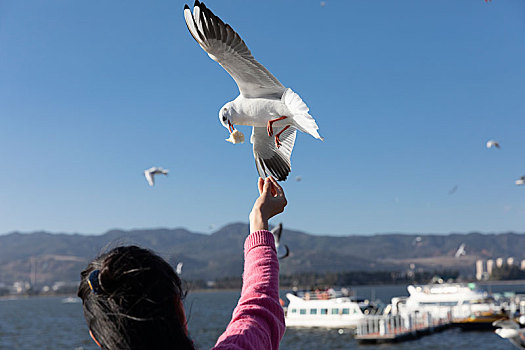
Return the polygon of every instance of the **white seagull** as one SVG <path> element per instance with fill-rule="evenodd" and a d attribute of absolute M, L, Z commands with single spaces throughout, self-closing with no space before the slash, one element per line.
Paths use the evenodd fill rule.
<path fill-rule="evenodd" d="M 492 325 L 495 327 L 499 327 L 494 332 L 502 338 L 507 339 L 518 348 L 525 349 L 525 328 L 521 328 L 520 324 L 517 321 L 506 319 L 494 321 Z M 523 317 L 522 315 L 520 318 L 520 323 Z"/>
<path fill-rule="evenodd" d="M 158 174 L 168 175 L 169 170 L 164 169 L 160 167 L 152 167 L 144 171 L 144 175 L 150 186 L 154 186 L 154 176 Z"/>
<path fill-rule="evenodd" d="M 525 175 L 523 176 L 522 176 L 517 180 L 515 182 L 516 185 L 524 185 L 525 183 Z"/>
<path fill-rule="evenodd" d="M 308 113 L 309 109 L 299 96 L 290 89 L 285 87 L 262 65 L 255 59 L 242 39 L 231 27 L 216 16 L 202 2 L 196 1 L 192 12 L 187 4 L 184 8 L 185 21 L 191 34 L 200 46 L 231 75 L 237 84 L 240 94 L 236 99 L 225 104 L 219 111 L 219 121 L 231 134 L 227 141 L 238 143 L 244 141 L 244 137 L 233 125 L 247 125 L 253 127 L 251 138 L 256 166 L 261 178 L 271 175 L 280 181 L 285 180 L 292 169 L 290 158 L 295 141 L 297 129 L 318 139 L 323 140 L 317 131 L 318 127 L 313 117 Z"/>
<path fill-rule="evenodd" d="M 280 245 L 280 239 L 282 232 L 282 223 L 279 223 L 279 225 L 275 226 L 271 231 L 274 237 L 275 245 L 278 259 L 282 259 L 286 258 L 289 254 L 289 249 L 287 245 Z"/>
<path fill-rule="evenodd" d="M 486 146 L 487 148 L 491 148 L 494 147 L 499 149 L 500 147 L 499 142 L 498 142 L 494 140 L 489 140 L 488 142 L 487 140 Z"/>
<path fill-rule="evenodd" d="M 181 277 L 183 265 L 183 262 L 179 262 L 176 267 L 176 273 L 179 277 L 180 275 Z"/>
<path fill-rule="evenodd" d="M 458 258 L 462 256 L 466 255 L 465 246 L 465 245 L 463 242 L 458 249 L 455 254 L 455 258 Z"/>

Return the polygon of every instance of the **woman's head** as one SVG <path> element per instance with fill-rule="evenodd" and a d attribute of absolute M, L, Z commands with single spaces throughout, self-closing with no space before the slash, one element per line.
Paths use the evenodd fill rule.
<path fill-rule="evenodd" d="M 192 343 L 186 333 L 186 322 L 182 305 L 183 293 L 180 279 L 169 264 L 165 260 L 148 250 L 135 246 L 122 246 L 114 249 L 92 261 L 82 273 L 78 294 L 83 302 L 84 315 L 93 337 L 102 348 L 110 350 L 125 349 L 193 349 Z"/>

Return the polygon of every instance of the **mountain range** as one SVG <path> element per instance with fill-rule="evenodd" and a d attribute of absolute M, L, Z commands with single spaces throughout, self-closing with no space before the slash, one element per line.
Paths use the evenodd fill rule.
<path fill-rule="evenodd" d="M 210 234 L 196 233 L 181 228 L 165 229 L 112 230 L 100 235 L 60 234 L 43 232 L 23 233 L 11 233 L 0 236 L 0 282 L 8 285 L 16 281 L 32 281 L 37 286 L 59 281 L 78 281 L 80 271 L 86 267 L 89 261 L 101 253 L 119 245 L 134 244 L 151 249 L 166 259 L 174 266 L 183 261 L 183 278 L 189 280 L 213 280 L 219 278 L 241 276 L 243 267 L 243 243 L 249 228 L 246 223 L 232 223 Z M 282 237 L 282 243 L 288 245 L 291 253 L 289 257 L 281 261 L 281 274 L 293 274 L 303 272 L 333 272 L 374 270 L 391 271 L 406 271 L 411 267 L 421 271 L 444 269 L 458 270 L 464 276 L 473 276 L 477 259 L 514 257 L 517 261 L 525 258 L 525 234 L 510 233 L 488 234 L 477 233 L 459 234 L 387 234 L 336 236 L 314 235 L 285 228 Z M 465 256 L 454 257 L 461 243 L 465 245 Z"/>

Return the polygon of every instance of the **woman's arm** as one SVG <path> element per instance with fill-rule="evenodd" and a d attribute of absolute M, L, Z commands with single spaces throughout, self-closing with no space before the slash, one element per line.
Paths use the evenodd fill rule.
<path fill-rule="evenodd" d="M 256 201 L 250 214 L 250 234 L 245 241 L 244 250 L 245 261 L 243 279 L 243 286 L 238 304 L 233 313 L 232 319 L 226 330 L 218 340 L 214 349 L 251 349 L 274 350 L 279 349 L 279 344 L 285 330 L 284 313 L 279 301 L 279 265 L 276 254 L 273 234 L 268 231 L 268 219 L 283 211 L 287 203 L 283 190 L 273 178 L 267 178 L 265 182 L 260 178 L 258 184 L 260 196 Z"/>

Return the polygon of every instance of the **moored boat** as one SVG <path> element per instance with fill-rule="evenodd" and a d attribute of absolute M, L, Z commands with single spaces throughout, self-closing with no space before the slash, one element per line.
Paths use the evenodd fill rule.
<path fill-rule="evenodd" d="M 475 314 L 492 313 L 499 312 L 499 307 L 495 305 L 493 298 L 486 292 L 480 289 L 473 283 L 468 284 L 456 283 L 444 283 L 440 284 L 414 285 L 407 286 L 409 297 L 400 297 L 392 299 L 392 314 L 404 314 L 416 311 L 421 312 L 429 312 L 435 317 L 446 317 L 449 313 L 453 319 L 464 319 Z"/>
<path fill-rule="evenodd" d="M 493 324 L 497 321 L 508 319 L 507 313 L 500 311 L 494 311 L 492 312 L 476 312 L 472 314 L 467 317 L 460 319 L 455 319 L 451 325 L 458 327 L 464 331 L 475 330 L 493 330 L 497 327 Z"/>
<path fill-rule="evenodd" d="M 314 327 L 337 328 L 353 328 L 357 327 L 358 322 L 366 316 L 378 313 L 379 309 L 372 303 L 367 300 L 360 300 L 340 292 L 329 290 L 330 291 L 306 292 L 295 295 L 291 293 L 285 294 L 290 303 L 286 309 L 285 321 L 287 327 Z"/>

